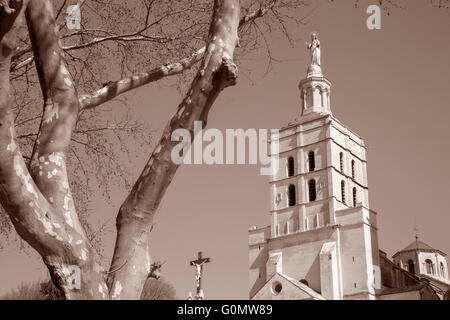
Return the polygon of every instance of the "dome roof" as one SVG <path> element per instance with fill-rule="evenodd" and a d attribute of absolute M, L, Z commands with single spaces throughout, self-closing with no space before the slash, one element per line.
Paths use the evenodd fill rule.
<path fill-rule="evenodd" d="M 436 252 L 444 256 L 446 256 L 446 254 L 439 250 L 434 248 L 420 240 L 416 239 L 418 240 L 415 240 L 403 249 L 394 254 L 394 256 L 395 256 L 401 253 L 411 251 L 417 251 L 432 252 Z"/>

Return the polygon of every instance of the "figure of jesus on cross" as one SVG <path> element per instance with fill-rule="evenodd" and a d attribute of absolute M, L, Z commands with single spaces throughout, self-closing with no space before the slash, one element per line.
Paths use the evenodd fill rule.
<path fill-rule="evenodd" d="M 198 252 L 198 256 L 197 260 L 190 261 L 190 265 L 196 267 L 196 274 L 195 279 L 196 277 L 197 286 L 196 295 L 194 299 L 197 300 L 203 300 L 204 296 L 202 286 L 202 284 L 203 264 L 211 262 L 210 258 L 203 258 L 202 256 L 202 252 Z"/>

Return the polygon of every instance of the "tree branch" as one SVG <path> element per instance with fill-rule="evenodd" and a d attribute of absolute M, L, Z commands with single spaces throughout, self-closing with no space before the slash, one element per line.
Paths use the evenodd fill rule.
<path fill-rule="evenodd" d="M 105 102 L 110 100 L 119 95 L 149 83 L 154 82 L 168 76 L 179 74 L 188 69 L 200 61 L 203 56 L 205 50 L 205 46 L 195 52 L 190 56 L 178 62 L 163 65 L 147 72 L 134 75 L 115 82 L 112 82 L 90 95 L 83 95 L 79 97 L 80 104 L 82 109 L 88 109 L 93 108 Z"/>
<path fill-rule="evenodd" d="M 18 28 L 22 22 L 25 9 L 29 10 L 29 0 L 10 2 L 16 5 L 15 10 L 10 16 L 0 19 L 0 146 L 1 150 L 0 155 L 0 202 L 8 214 L 18 234 L 34 248 L 42 257 L 49 270 L 55 284 L 61 289 L 65 291 L 67 297 L 72 297 L 77 294 L 70 294 L 69 285 L 69 279 L 71 275 L 70 265 L 80 265 L 84 262 L 83 251 L 74 250 L 74 244 L 83 243 L 83 238 L 72 228 L 66 226 L 65 222 L 42 193 L 31 177 L 14 137 L 14 118 L 10 93 L 9 72 L 12 49 L 16 47 Z M 34 6 L 31 10 L 34 12 L 38 9 Z M 37 1 L 39 7 L 43 2 Z M 84 249 L 78 245 L 77 249 Z"/>
<path fill-rule="evenodd" d="M 165 77 L 179 74 L 189 69 L 203 58 L 206 48 L 207 47 L 202 47 L 190 56 L 186 57 L 178 62 L 166 64 L 151 70 L 147 72 L 133 75 L 133 76 L 109 83 L 107 85 L 91 94 L 85 94 L 80 96 L 79 99 L 82 110 L 96 107 L 124 93 L 140 87 L 149 83 L 157 81 Z M 246 26 L 250 24 L 257 19 L 262 17 L 268 13 L 275 5 L 278 0 L 274 0 L 265 7 L 261 8 L 243 16 L 240 20 L 238 29 L 241 30 Z"/>

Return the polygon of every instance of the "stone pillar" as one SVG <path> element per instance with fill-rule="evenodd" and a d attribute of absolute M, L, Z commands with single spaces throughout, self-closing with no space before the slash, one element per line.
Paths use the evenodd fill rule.
<path fill-rule="evenodd" d="M 320 252 L 320 271 L 321 291 L 321 295 L 327 299 L 332 300 L 340 300 L 342 299 L 339 288 L 338 269 L 336 242 L 328 242 L 328 243 L 324 243 Z"/>
<path fill-rule="evenodd" d="M 329 110 L 327 100 L 327 90 L 323 90 L 322 93 L 322 106 L 325 108 L 323 109 Z"/>
<path fill-rule="evenodd" d="M 306 102 L 307 101 L 306 90 L 304 90 L 302 91 L 303 105 L 303 109 L 304 111 L 307 107 Z"/>
<path fill-rule="evenodd" d="M 278 221 L 276 212 L 272 212 L 271 227 L 271 237 L 273 238 L 277 237 L 277 231 Z"/>

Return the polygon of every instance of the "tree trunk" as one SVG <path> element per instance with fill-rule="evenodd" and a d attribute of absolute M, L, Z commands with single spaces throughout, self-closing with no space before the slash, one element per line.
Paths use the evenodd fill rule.
<path fill-rule="evenodd" d="M 238 41 L 237 33 L 239 22 L 240 9 L 238 0 L 216 0 L 208 38 L 208 44 L 203 60 L 201 69 L 195 78 L 187 95 L 178 107 L 176 112 L 170 119 L 164 130 L 161 138 L 144 169 L 127 198 L 121 207 L 117 219 L 117 225 L 118 233 L 108 282 L 111 287 L 111 299 L 136 299 L 140 297 L 143 285 L 150 271 L 151 261 L 149 253 L 149 235 L 153 226 L 153 219 L 163 197 L 179 166 L 172 161 L 171 156 L 172 148 L 179 143 L 171 140 L 171 135 L 176 129 L 183 128 L 189 130 L 192 136 L 194 131 L 194 121 L 203 120 L 205 125 L 208 112 L 221 90 L 228 86 L 235 84 L 237 73 L 236 65 L 232 61 L 234 50 Z"/>
<path fill-rule="evenodd" d="M 120 209 L 117 218 L 118 235 L 108 278 L 109 288 L 106 284 L 104 269 L 95 261 L 94 253 L 79 220 L 69 186 L 65 160 L 67 151 L 80 109 L 80 102 L 71 77 L 67 69 L 58 36 L 50 0 L 11 0 L 0 3 L 0 97 L 0 157 L 0 200 L 20 236 L 39 252 L 49 270 L 53 282 L 63 292 L 66 299 L 139 299 L 145 282 L 151 271 L 149 239 L 155 213 L 179 165 L 171 160 L 172 148 L 178 144 L 170 139 L 176 129 L 184 128 L 194 135 L 194 121 L 201 120 L 206 124 L 208 112 L 220 92 L 226 87 L 235 84 L 237 76 L 237 68 L 232 59 L 238 40 L 239 12 L 239 0 L 215 0 L 206 49 L 201 49 L 184 64 L 169 66 L 138 79 L 143 83 L 178 72 L 203 56 L 201 69 L 193 81 L 189 91 L 166 126 L 159 142 L 140 176 Z M 44 110 L 39 131 L 28 168 L 15 141 L 10 81 L 11 58 L 13 50 L 17 47 L 17 30 L 25 14 L 27 22 L 33 51 L 44 100 Z M 99 96 L 93 96 L 87 105 L 102 103 L 111 96 L 100 91 Z M 132 78 L 129 83 L 119 83 L 118 91 L 124 92 L 133 88 Z M 76 286 L 76 276 L 80 277 L 80 287 Z"/>
<path fill-rule="evenodd" d="M 9 1 L 17 7 L 14 13 L 0 20 L 2 33 L 1 37 L 0 74 L 0 148 L 5 151 L 0 152 L 0 200 L 20 236 L 30 244 L 42 257 L 56 286 L 62 291 L 67 299 L 104 298 L 108 296 L 102 268 L 95 262 L 93 252 L 88 240 L 78 220 L 68 184 L 65 162 L 65 151 L 69 143 L 78 110 L 78 99 L 63 61 L 56 34 L 50 1 L 31 0 L 29 1 Z M 44 115 L 30 168 L 33 176 L 30 174 L 14 138 L 14 119 L 10 94 L 9 72 L 12 49 L 17 48 L 17 29 L 20 24 L 25 10 L 36 58 L 38 70 L 45 101 Z"/>

